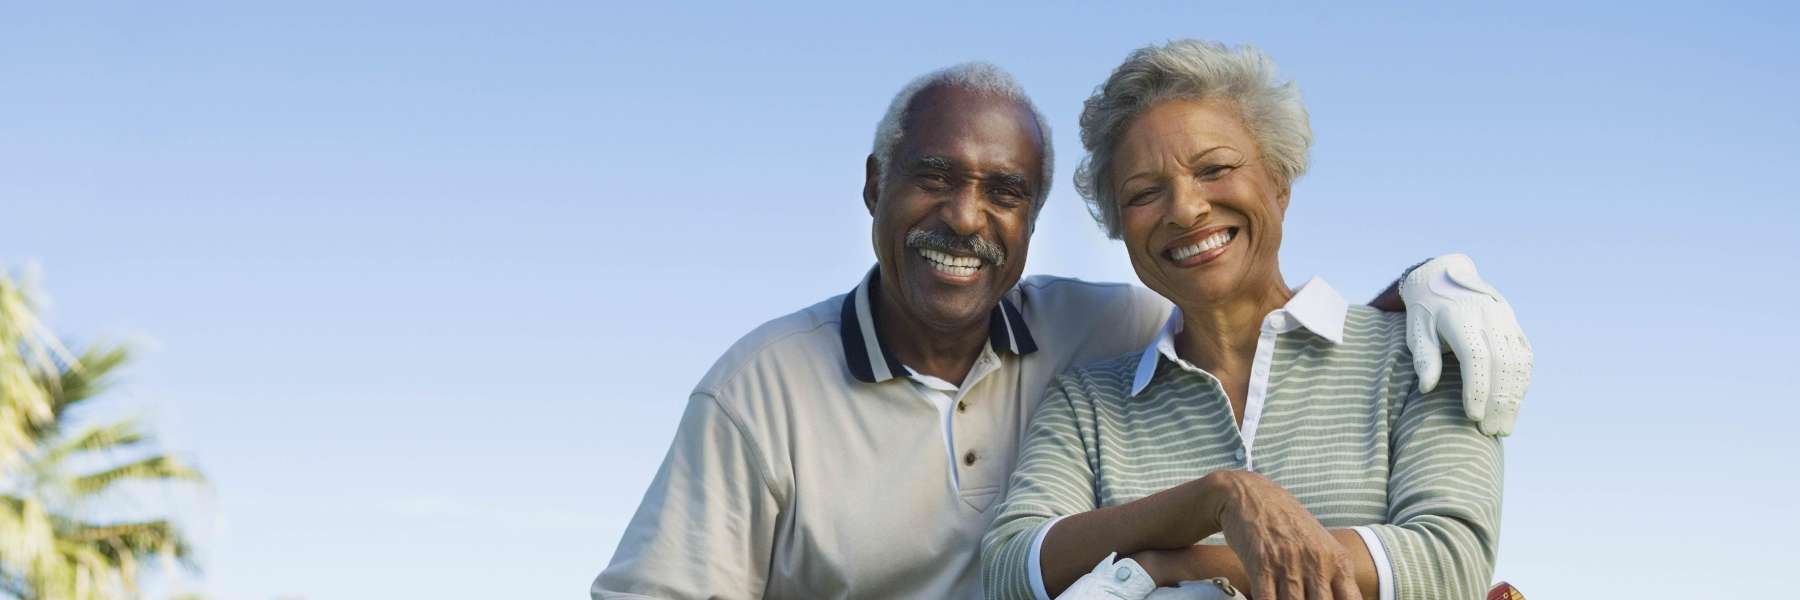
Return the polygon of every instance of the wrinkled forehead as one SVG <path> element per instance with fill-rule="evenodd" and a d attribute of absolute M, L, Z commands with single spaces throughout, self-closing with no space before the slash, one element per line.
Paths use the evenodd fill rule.
<path fill-rule="evenodd" d="M 970 172 L 1004 172 L 1018 174 L 1036 182 L 1041 176 L 1044 140 L 1031 110 L 1021 102 L 998 95 L 952 86 L 935 86 L 921 91 L 913 100 L 903 125 L 905 132 L 895 156 L 904 166 L 927 156 L 945 159 Z"/>
<path fill-rule="evenodd" d="M 1238 104 L 1222 97 L 1201 99 L 1181 99 L 1159 102 L 1132 120 L 1119 140 L 1114 157 L 1115 167 L 1141 166 L 1143 162 L 1181 161 L 1212 150 L 1225 150 L 1240 157 L 1253 157 L 1258 151 L 1254 137 L 1242 118 Z M 1121 169 L 1116 175 L 1130 175 Z"/>

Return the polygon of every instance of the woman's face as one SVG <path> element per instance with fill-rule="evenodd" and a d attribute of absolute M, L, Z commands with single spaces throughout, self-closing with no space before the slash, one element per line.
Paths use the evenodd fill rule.
<path fill-rule="evenodd" d="M 1157 104 L 1135 119 L 1118 143 L 1111 168 L 1113 198 L 1119 205 L 1123 238 L 1138 277 L 1148 287 L 1181 306 L 1195 307 L 1261 291 L 1272 282 L 1279 287 L 1278 260 L 1282 221 L 1288 201 L 1288 190 L 1274 181 L 1233 101 L 1210 98 L 1202 100 L 1173 100 Z"/>

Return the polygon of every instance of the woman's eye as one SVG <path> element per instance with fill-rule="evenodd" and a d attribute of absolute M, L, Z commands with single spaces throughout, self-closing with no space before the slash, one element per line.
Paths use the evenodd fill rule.
<path fill-rule="evenodd" d="M 1128 196 L 1126 204 L 1130 206 L 1140 206 L 1149 203 L 1159 188 L 1147 188 L 1146 189 L 1138 191 Z"/>
<path fill-rule="evenodd" d="M 1218 179 L 1230 171 L 1234 167 L 1227 165 L 1213 165 L 1201 169 L 1198 173 L 1198 178 L 1204 181 L 1213 181 Z"/>

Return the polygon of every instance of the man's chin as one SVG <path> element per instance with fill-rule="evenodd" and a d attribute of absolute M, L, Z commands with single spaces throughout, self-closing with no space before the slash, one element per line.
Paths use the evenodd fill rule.
<path fill-rule="evenodd" d="M 985 326 L 986 319 L 993 307 L 998 302 L 998 298 L 990 298 L 973 290 L 968 290 L 964 293 L 927 292 L 913 296 L 920 302 L 913 312 L 929 326 L 940 331 L 953 331 L 976 326 Z"/>

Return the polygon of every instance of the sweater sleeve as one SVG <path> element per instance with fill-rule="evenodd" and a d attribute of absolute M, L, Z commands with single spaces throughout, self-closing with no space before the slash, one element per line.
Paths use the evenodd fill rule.
<path fill-rule="evenodd" d="M 1392 449 L 1388 490 L 1389 506 L 1386 524 L 1369 526 L 1384 548 L 1393 569 L 1395 596 L 1400 599 L 1481 599 L 1491 579 L 1497 554 L 1502 490 L 1503 456 L 1500 440 L 1483 434 L 1462 412 L 1460 370 L 1447 356 L 1440 385 L 1428 394 L 1417 393 L 1415 380 L 1391 432 Z"/>
<path fill-rule="evenodd" d="M 1021 450 L 1018 464 L 1011 477 L 1010 490 L 982 542 L 983 581 L 988 599 L 1032 600 L 1042 593 L 1032 581 L 1032 547 L 1055 518 L 1095 509 L 1094 478 L 1087 445 L 1080 432 L 1076 417 L 1078 406 L 1085 406 L 1079 388 L 1066 374 L 1054 381 L 1034 414 Z"/>

